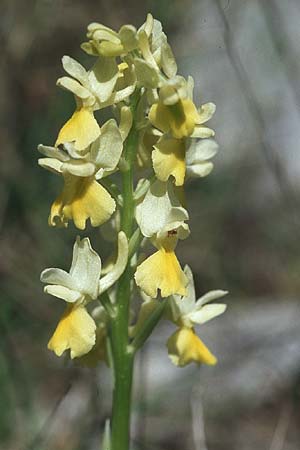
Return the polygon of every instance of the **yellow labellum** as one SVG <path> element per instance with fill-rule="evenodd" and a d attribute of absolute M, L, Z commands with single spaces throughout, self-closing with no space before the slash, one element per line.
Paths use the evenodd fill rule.
<path fill-rule="evenodd" d="M 184 327 L 176 331 L 167 341 L 167 345 L 169 356 L 174 364 L 181 367 L 193 362 L 200 364 L 201 363 L 209 365 L 214 365 L 218 362 L 215 356 L 214 356 L 200 339 L 195 333 L 193 329 Z"/>
<path fill-rule="evenodd" d="M 94 321 L 83 306 L 79 306 L 70 305 L 66 309 L 58 324 L 56 329 L 48 344 L 48 349 L 54 351 L 57 356 L 61 356 L 65 350 L 70 349 L 70 355 L 72 359 L 84 355 L 90 351 L 95 344 L 96 336 L 96 326 Z"/>
<path fill-rule="evenodd" d="M 155 127 L 166 133 L 170 131 L 175 138 L 179 139 L 190 136 L 193 132 L 196 124 L 199 119 L 199 114 L 192 100 L 184 99 L 179 101 L 173 105 L 164 105 L 162 101 L 160 101 L 152 106 L 149 113 L 149 120 Z"/>
<path fill-rule="evenodd" d="M 171 175 L 175 177 L 175 186 L 182 186 L 184 183 L 185 174 L 186 170 L 185 155 L 185 146 L 183 141 L 174 139 L 164 139 L 155 145 L 152 154 L 153 167 L 155 172 L 158 179 L 162 181 L 167 181 Z"/>
<path fill-rule="evenodd" d="M 55 226 L 60 225 L 67 226 L 69 220 L 73 220 L 76 227 L 82 230 L 85 229 L 87 219 L 90 219 L 92 226 L 96 227 L 107 221 L 111 216 L 115 210 L 115 202 L 108 192 L 104 189 L 102 185 L 97 182 L 94 177 L 78 177 L 68 174 L 64 176 L 65 184 L 62 192 L 52 205 L 49 218 L 49 226 Z"/>
<path fill-rule="evenodd" d="M 57 146 L 64 143 L 73 142 L 76 150 L 80 151 L 85 149 L 100 136 L 100 128 L 93 114 L 90 110 L 85 108 L 80 109 L 75 111 L 71 118 L 67 121 L 60 131 L 57 139 L 55 145 Z"/>
<path fill-rule="evenodd" d="M 188 281 L 184 273 L 181 268 L 174 251 L 169 251 L 162 247 L 155 253 L 146 259 L 137 269 L 135 275 L 136 284 L 148 295 L 152 298 L 157 298 L 157 290 L 160 289 L 162 297 L 167 297 L 173 294 L 185 295 L 186 291 L 185 287 Z"/>
<path fill-rule="evenodd" d="M 92 368 L 96 367 L 100 361 L 107 361 L 106 348 L 106 327 L 98 327 L 96 331 L 96 340 L 95 344 L 91 350 L 86 354 L 77 359 L 81 366 Z"/>

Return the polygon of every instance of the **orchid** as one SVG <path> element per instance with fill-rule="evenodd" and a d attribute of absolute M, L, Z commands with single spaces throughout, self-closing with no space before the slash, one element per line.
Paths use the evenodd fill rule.
<path fill-rule="evenodd" d="M 127 264 L 128 248 L 126 237 L 121 231 L 119 237 L 119 252 L 118 259 L 113 269 L 101 279 L 101 260 L 99 256 L 92 248 L 88 238 L 81 239 L 78 237 L 74 245 L 72 264 L 69 272 L 55 268 L 45 269 L 41 274 L 41 281 L 47 284 L 44 289 L 45 293 L 52 295 L 65 301 L 67 306 L 48 345 L 49 349 L 55 352 L 57 356 L 61 356 L 65 350 L 70 349 L 71 359 L 85 355 L 93 348 L 96 342 L 96 335 L 97 327 L 95 321 L 89 314 L 86 308 L 88 304 L 94 300 L 113 285 L 122 274 Z"/>
<path fill-rule="evenodd" d="M 90 218 L 92 226 L 98 226 L 108 220 L 115 210 L 116 205 L 115 201 L 98 180 L 104 177 L 115 170 L 118 164 L 123 148 L 123 141 L 121 133 L 115 121 L 111 119 L 102 126 L 100 135 L 87 150 L 87 152 L 80 153 L 74 148 L 72 144 L 65 145 L 66 151 L 41 145 L 39 147 L 39 151 L 47 157 L 39 159 L 39 164 L 43 167 L 47 169 L 63 176 L 64 180 L 64 187 L 62 192 L 53 204 L 51 210 L 49 218 L 49 224 L 53 226 L 59 225 L 67 226 L 69 220 L 73 220 L 77 228 L 84 229 L 86 225 L 86 220 Z M 114 151 L 112 154 L 110 150 L 113 145 Z"/>
<path fill-rule="evenodd" d="M 112 372 L 114 385 L 111 427 L 110 420 L 106 421 L 103 446 L 112 450 L 128 450 L 130 441 L 130 419 L 131 393 L 135 356 L 162 319 L 169 319 L 177 328 L 167 341 L 169 358 L 177 366 L 182 367 L 192 362 L 214 365 L 217 359 L 195 333 L 195 328 L 225 312 L 225 304 L 207 304 L 225 295 L 226 291 L 211 291 L 197 300 L 191 270 L 187 265 L 184 270 L 176 254 L 177 244 L 190 236 L 189 217 L 184 188 L 191 178 L 204 177 L 210 174 L 214 166 L 212 160 L 218 149 L 213 129 L 207 126 L 215 111 L 215 105 L 209 102 L 197 107 L 193 97 L 194 82 L 192 77 L 185 78 L 179 74 L 176 60 L 161 23 L 148 14 L 145 23 L 138 28 L 126 24 L 116 31 L 96 21 L 87 26 L 87 39 L 81 47 L 89 56 L 90 63 L 88 68 L 69 56 L 63 56 L 62 65 L 66 74 L 57 80 L 57 85 L 74 97 L 75 109 L 72 115 L 59 129 L 52 145 L 38 145 L 41 156 L 38 161 L 40 167 L 59 176 L 63 181 L 63 189 L 51 205 L 48 222 L 51 227 L 66 228 L 71 221 L 77 229 L 89 232 L 90 226 L 99 228 L 99 233 L 93 233 L 93 239 L 104 237 L 112 247 L 105 262 L 92 247 L 88 237 L 77 237 L 73 250 L 72 263 L 69 272 L 55 267 L 46 269 L 41 273 L 41 281 L 45 283 L 44 292 L 66 302 L 66 307 L 48 343 L 48 348 L 58 356 L 67 355 L 78 364 L 92 368 L 104 361 Z M 105 110 L 105 122 L 101 121 L 101 112 Z"/>
<path fill-rule="evenodd" d="M 180 366 L 184 366 L 190 362 L 203 363 L 210 365 L 214 365 L 217 361 L 215 357 L 208 349 L 202 341 L 196 335 L 194 329 L 194 325 L 201 325 L 222 314 L 226 309 L 226 304 L 214 304 L 208 305 L 208 303 L 226 295 L 228 291 L 219 290 L 211 291 L 196 300 L 194 284 L 192 272 L 190 268 L 186 266 L 184 271 L 188 280 L 187 291 L 186 295 L 182 297 L 178 296 L 171 296 L 169 300 L 170 308 L 170 313 L 171 319 L 179 328 L 168 340 L 167 345 L 170 358 L 175 365 Z"/>
<path fill-rule="evenodd" d="M 174 251 L 178 240 L 187 238 L 189 234 L 189 227 L 185 222 L 188 218 L 188 213 L 180 204 L 173 191 L 171 183 L 164 183 L 157 180 L 150 187 L 144 199 L 136 208 L 136 218 L 143 236 L 150 238 L 158 251 L 144 261 L 137 269 L 135 276 L 136 283 L 146 294 L 153 298 L 157 296 L 157 290 L 160 289 L 162 297 L 167 297 L 172 294 L 178 293 L 184 296 L 187 280 L 180 266 Z"/>

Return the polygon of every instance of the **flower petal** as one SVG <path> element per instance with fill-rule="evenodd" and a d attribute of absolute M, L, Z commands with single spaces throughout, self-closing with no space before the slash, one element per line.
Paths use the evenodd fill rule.
<path fill-rule="evenodd" d="M 170 182 L 166 183 L 156 180 L 150 187 L 144 199 L 136 208 L 136 219 L 143 235 L 146 237 L 150 237 L 158 233 L 170 224 L 176 222 L 182 222 L 188 219 L 188 213 L 180 204 L 174 193 L 172 185 Z"/>
<path fill-rule="evenodd" d="M 57 86 L 61 87 L 66 90 L 71 92 L 76 96 L 83 100 L 85 100 L 92 96 L 91 92 L 80 84 L 79 82 L 71 78 L 67 77 L 61 77 L 56 81 Z"/>
<path fill-rule="evenodd" d="M 93 22 L 89 24 L 87 28 L 88 32 L 87 33 L 87 37 L 90 38 L 97 40 L 107 40 L 115 43 L 119 43 L 120 41 L 118 37 L 118 35 L 115 31 L 104 25 L 96 22 Z"/>
<path fill-rule="evenodd" d="M 67 161 L 69 158 L 69 157 L 66 153 L 59 149 L 55 147 L 47 146 L 40 144 L 38 146 L 38 151 L 40 152 L 48 158 L 53 158 L 63 162 Z"/>
<path fill-rule="evenodd" d="M 126 267 L 128 259 L 128 241 L 125 234 L 122 230 L 118 235 L 118 255 L 117 260 L 115 264 L 109 272 L 104 277 L 100 279 L 99 286 L 99 292 L 102 293 L 111 287 L 120 277 L 124 271 Z"/>
<path fill-rule="evenodd" d="M 120 29 L 118 35 L 121 40 L 122 43 L 126 52 L 129 52 L 137 48 L 138 46 L 137 31 L 135 27 L 131 25 L 123 25 Z"/>
<path fill-rule="evenodd" d="M 152 125 L 154 126 L 163 132 L 166 133 L 169 131 L 170 127 L 168 117 L 167 107 L 161 102 L 152 105 L 149 112 L 149 119 Z"/>
<path fill-rule="evenodd" d="M 195 290 L 193 276 L 192 272 L 189 266 L 187 264 L 184 268 L 184 272 L 187 278 L 188 282 L 186 288 L 186 293 L 184 297 L 174 296 L 171 298 L 172 310 L 174 312 L 173 317 L 173 321 L 178 324 L 178 319 L 180 322 L 180 318 L 188 314 L 194 310 L 196 297 L 195 296 Z"/>
<path fill-rule="evenodd" d="M 101 102 L 104 102 L 108 100 L 112 93 L 116 84 L 119 75 L 117 62 L 116 62 L 115 58 L 99 56 L 96 63 L 88 74 L 89 82 L 92 91 L 97 95 Z"/>
<path fill-rule="evenodd" d="M 147 88 L 153 89 L 158 87 L 159 81 L 159 73 L 156 67 L 154 67 L 148 62 L 141 58 L 135 58 L 134 61 L 137 79 L 139 83 L 143 86 Z"/>
<path fill-rule="evenodd" d="M 52 158 L 39 158 L 38 161 L 39 166 L 40 166 L 56 174 L 61 174 L 62 170 L 62 165 L 64 164 L 60 161 L 56 159 Z"/>
<path fill-rule="evenodd" d="M 62 164 L 61 168 L 62 172 L 68 172 L 68 173 L 78 177 L 88 177 L 92 176 L 95 172 L 96 169 L 94 164 L 90 162 L 86 162 L 80 159 L 74 160 L 73 159 L 69 161 Z"/>
<path fill-rule="evenodd" d="M 185 99 L 178 102 L 178 104 L 169 106 L 170 114 L 169 116 L 170 126 L 172 133 L 175 138 L 179 139 L 190 136 L 194 130 L 196 122 L 198 118 L 198 113 L 196 108 L 193 102 L 189 99 Z"/>
<path fill-rule="evenodd" d="M 74 303 L 82 299 L 83 295 L 79 292 L 60 285 L 48 285 L 44 287 L 44 292 L 51 295 L 66 301 L 66 302 L 70 303 Z"/>
<path fill-rule="evenodd" d="M 96 341 L 94 346 L 89 352 L 82 356 L 77 359 L 80 366 L 91 368 L 95 368 L 101 361 L 106 361 L 107 357 L 106 350 L 106 341 L 107 331 L 105 326 L 97 326 L 96 333 Z"/>
<path fill-rule="evenodd" d="M 123 140 L 120 132 L 116 122 L 112 119 L 109 119 L 101 128 L 101 134 L 99 138 L 95 141 L 91 147 L 90 155 L 91 159 L 98 168 L 102 168 L 111 171 L 115 169 L 120 159 L 122 153 L 123 147 Z"/>
<path fill-rule="evenodd" d="M 48 344 L 48 349 L 54 351 L 57 356 L 61 356 L 65 350 L 70 349 L 70 355 L 72 359 L 87 354 L 92 349 L 95 344 L 96 338 L 96 325 L 94 321 L 87 312 L 84 307 L 69 306 L 66 309 L 58 324 L 56 329 Z"/>
<path fill-rule="evenodd" d="M 188 165 L 205 161 L 215 156 L 217 152 L 219 147 L 215 140 L 209 139 L 206 139 L 194 142 L 189 146 L 187 151 L 186 158 Z"/>
<path fill-rule="evenodd" d="M 168 78 L 174 78 L 177 72 L 177 66 L 176 61 L 174 57 L 174 55 L 170 46 L 166 41 L 162 46 L 161 51 L 161 62 L 162 68 L 165 74 Z"/>
<path fill-rule="evenodd" d="M 48 268 L 43 271 L 42 272 L 40 278 L 41 282 L 50 284 L 59 285 L 66 287 L 70 289 L 74 289 L 75 288 L 74 283 L 74 281 L 71 275 L 67 272 L 61 269 L 57 268 Z"/>
<path fill-rule="evenodd" d="M 186 153 L 187 175 L 191 177 L 196 177 L 194 176 L 202 177 L 206 176 L 212 171 L 213 167 L 213 163 L 208 160 L 214 156 L 217 152 L 218 148 L 218 144 L 214 140 L 210 139 L 204 139 L 197 142 L 192 142 L 188 149 Z"/>
<path fill-rule="evenodd" d="M 164 132 L 170 131 L 175 138 L 179 139 L 190 136 L 194 131 L 196 123 L 199 118 L 198 112 L 193 102 L 189 99 L 183 99 L 172 105 L 164 105 L 160 100 L 158 104 L 152 106 L 149 113 L 149 119 L 152 124 L 159 129 Z"/>
<path fill-rule="evenodd" d="M 194 82 L 194 80 L 192 76 L 188 76 L 186 87 L 187 91 L 187 97 L 191 100 L 193 100 Z"/>
<path fill-rule="evenodd" d="M 65 185 L 62 192 L 52 205 L 49 220 L 49 226 L 67 226 L 68 220 L 73 220 L 76 227 L 80 229 L 85 229 L 87 219 L 90 219 L 92 226 L 96 227 L 107 221 L 111 216 L 115 210 L 115 202 L 108 192 L 92 177 L 88 178 L 77 177 L 67 174 L 64 177 L 65 181 Z"/>
<path fill-rule="evenodd" d="M 116 43 L 109 41 L 101 41 L 97 47 L 100 56 L 106 58 L 112 58 L 119 56 L 125 52 L 124 46 L 120 43 Z"/>
<path fill-rule="evenodd" d="M 75 111 L 73 115 L 66 123 L 62 128 L 59 133 L 57 140 L 55 144 L 57 146 L 66 142 L 74 142 L 74 146 L 76 150 L 82 150 L 86 149 L 89 145 L 97 139 L 100 134 L 100 128 L 91 111 L 85 108 L 80 109 Z"/>
<path fill-rule="evenodd" d="M 227 306 L 224 304 L 215 304 L 211 305 L 205 305 L 200 309 L 195 311 L 188 314 L 188 318 L 192 323 L 197 324 L 203 324 L 220 315 L 223 314 L 226 309 Z"/>
<path fill-rule="evenodd" d="M 211 172 L 212 171 L 214 166 L 212 162 L 205 162 L 201 163 L 197 163 L 190 166 L 187 166 L 186 173 L 189 178 L 193 178 L 198 177 L 202 178 L 208 176 Z"/>
<path fill-rule="evenodd" d="M 213 137 L 215 134 L 214 130 L 202 125 L 195 125 L 195 127 L 190 137 L 195 138 L 203 138 L 201 139 L 209 138 Z"/>
<path fill-rule="evenodd" d="M 62 64 L 65 71 L 70 75 L 84 85 L 87 80 L 87 72 L 85 68 L 78 62 L 74 59 L 66 55 L 65 54 L 62 58 Z"/>
<path fill-rule="evenodd" d="M 92 299 L 96 299 L 99 293 L 99 282 L 101 271 L 101 260 L 99 256 L 92 248 L 88 238 L 84 238 L 80 241 L 80 237 L 77 237 L 73 251 L 73 258 L 70 270 L 70 274 L 75 283 L 77 290 L 85 294 L 89 295 Z"/>
<path fill-rule="evenodd" d="M 154 21 L 153 17 L 150 12 L 149 14 L 148 12 L 145 23 L 144 22 L 140 28 L 139 27 L 138 33 L 140 30 L 144 30 L 149 38 L 150 34 L 151 35 L 153 29 Z"/>
<path fill-rule="evenodd" d="M 154 58 L 149 45 L 149 40 L 145 30 L 140 29 L 139 34 L 138 32 L 139 46 L 143 57 L 145 61 L 147 61 L 151 66 L 155 68 L 159 71 L 159 69 Z"/>
<path fill-rule="evenodd" d="M 204 104 L 200 107 L 199 112 L 199 117 L 196 123 L 198 124 L 202 124 L 206 122 L 211 119 L 214 114 L 216 109 L 216 105 L 214 103 L 210 102 L 205 104 Z"/>
<path fill-rule="evenodd" d="M 207 293 L 199 298 L 196 303 L 196 307 L 200 307 L 207 303 L 215 300 L 224 296 L 228 294 L 228 291 L 222 290 L 212 290 Z"/>
<path fill-rule="evenodd" d="M 215 365 L 217 361 L 215 357 L 198 337 L 195 333 L 193 329 L 187 328 L 181 328 L 168 338 L 167 345 L 169 356 L 172 362 L 176 365 L 182 367 L 192 362 L 198 363 L 198 364 L 202 363 L 210 365 Z"/>
<path fill-rule="evenodd" d="M 179 186 L 183 185 L 184 181 L 186 168 L 185 159 L 185 146 L 183 141 L 170 138 L 164 138 L 157 142 L 154 147 L 152 154 L 153 167 L 155 172 L 158 179 L 162 181 L 167 181 L 171 175 L 175 177 L 175 185 Z"/>
<path fill-rule="evenodd" d="M 152 298 L 156 298 L 158 289 L 161 289 L 161 297 L 167 297 L 173 294 L 185 295 L 186 291 L 187 278 L 182 270 L 174 252 L 165 250 L 163 247 L 161 249 L 149 257 L 141 264 L 137 268 L 135 275 L 136 284 L 148 295 Z"/>

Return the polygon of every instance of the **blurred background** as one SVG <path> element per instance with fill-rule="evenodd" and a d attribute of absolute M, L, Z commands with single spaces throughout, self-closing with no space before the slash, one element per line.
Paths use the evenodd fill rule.
<path fill-rule="evenodd" d="M 191 237 L 177 247 L 181 262 L 190 264 L 195 274 L 198 295 L 215 288 L 227 289 L 229 307 L 225 315 L 199 330 L 199 334 L 220 360 L 215 368 L 174 368 L 166 355 L 165 340 L 174 330 L 171 324 L 162 325 L 139 358 L 136 370 L 133 415 L 133 450 L 253 450 L 296 450 L 300 448 L 299 410 L 300 390 L 300 313 L 299 302 L 300 280 L 300 158 L 299 154 L 300 62 L 300 4 L 298 0 L 146 0 L 109 0 L 1 0 L 0 5 L 0 102 L 1 108 L 0 131 L 0 399 L 0 449 L 9 450 L 98 450 L 104 422 L 110 411 L 110 376 L 104 367 L 91 371 L 75 367 L 50 354 L 46 346 L 64 303 L 44 295 L 39 280 L 40 271 L 46 267 L 69 267 L 74 237 L 78 232 L 72 226 L 66 231 L 47 228 L 49 206 L 61 188 L 60 180 L 37 166 L 37 143 L 53 144 L 59 129 L 74 109 L 72 96 L 55 88 L 56 79 L 62 75 L 61 58 L 65 53 L 84 63 L 85 56 L 78 46 L 84 39 L 87 24 L 95 20 L 116 29 L 126 22 L 140 27 L 149 11 L 162 22 L 179 64 L 179 73 L 195 77 L 195 103 L 213 101 L 217 106 L 217 112 L 211 123 L 220 146 L 213 173 L 206 179 L 193 181 L 188 187 Z M 99 231 L 93 231 L 93 246 L 100 250 Z"/>

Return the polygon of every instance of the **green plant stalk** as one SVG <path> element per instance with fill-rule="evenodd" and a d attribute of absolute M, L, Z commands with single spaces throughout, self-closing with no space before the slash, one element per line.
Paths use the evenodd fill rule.
<path fill-rule="evenodd" d="M 132 271 L 129 260 L 127 267 L 119 281 L 116 305 L 116 314 L 111 324 L 112 349 L 114 362 L 114 387 L 113 396 L 112 419 L 111 450 L 129 450 L 130 432 L 131 396 L 134 360 L 134 355 L 130 350 L 128 344 L 129 342 L 128 331 L 131 289 Z M 129 240 L 132 234 L 134 222 L 133 171 L 137 148 L 138 140 L 138 133 L 133 119 L 133 125 L 124 145 L 124 152 L 125 166 L 122 172 L 122 183 L 123 205 L 121 217 L 121 230 L 123 230 Z M 138 93 L 133 98 L 131 109 L 134 117 Z"/>

